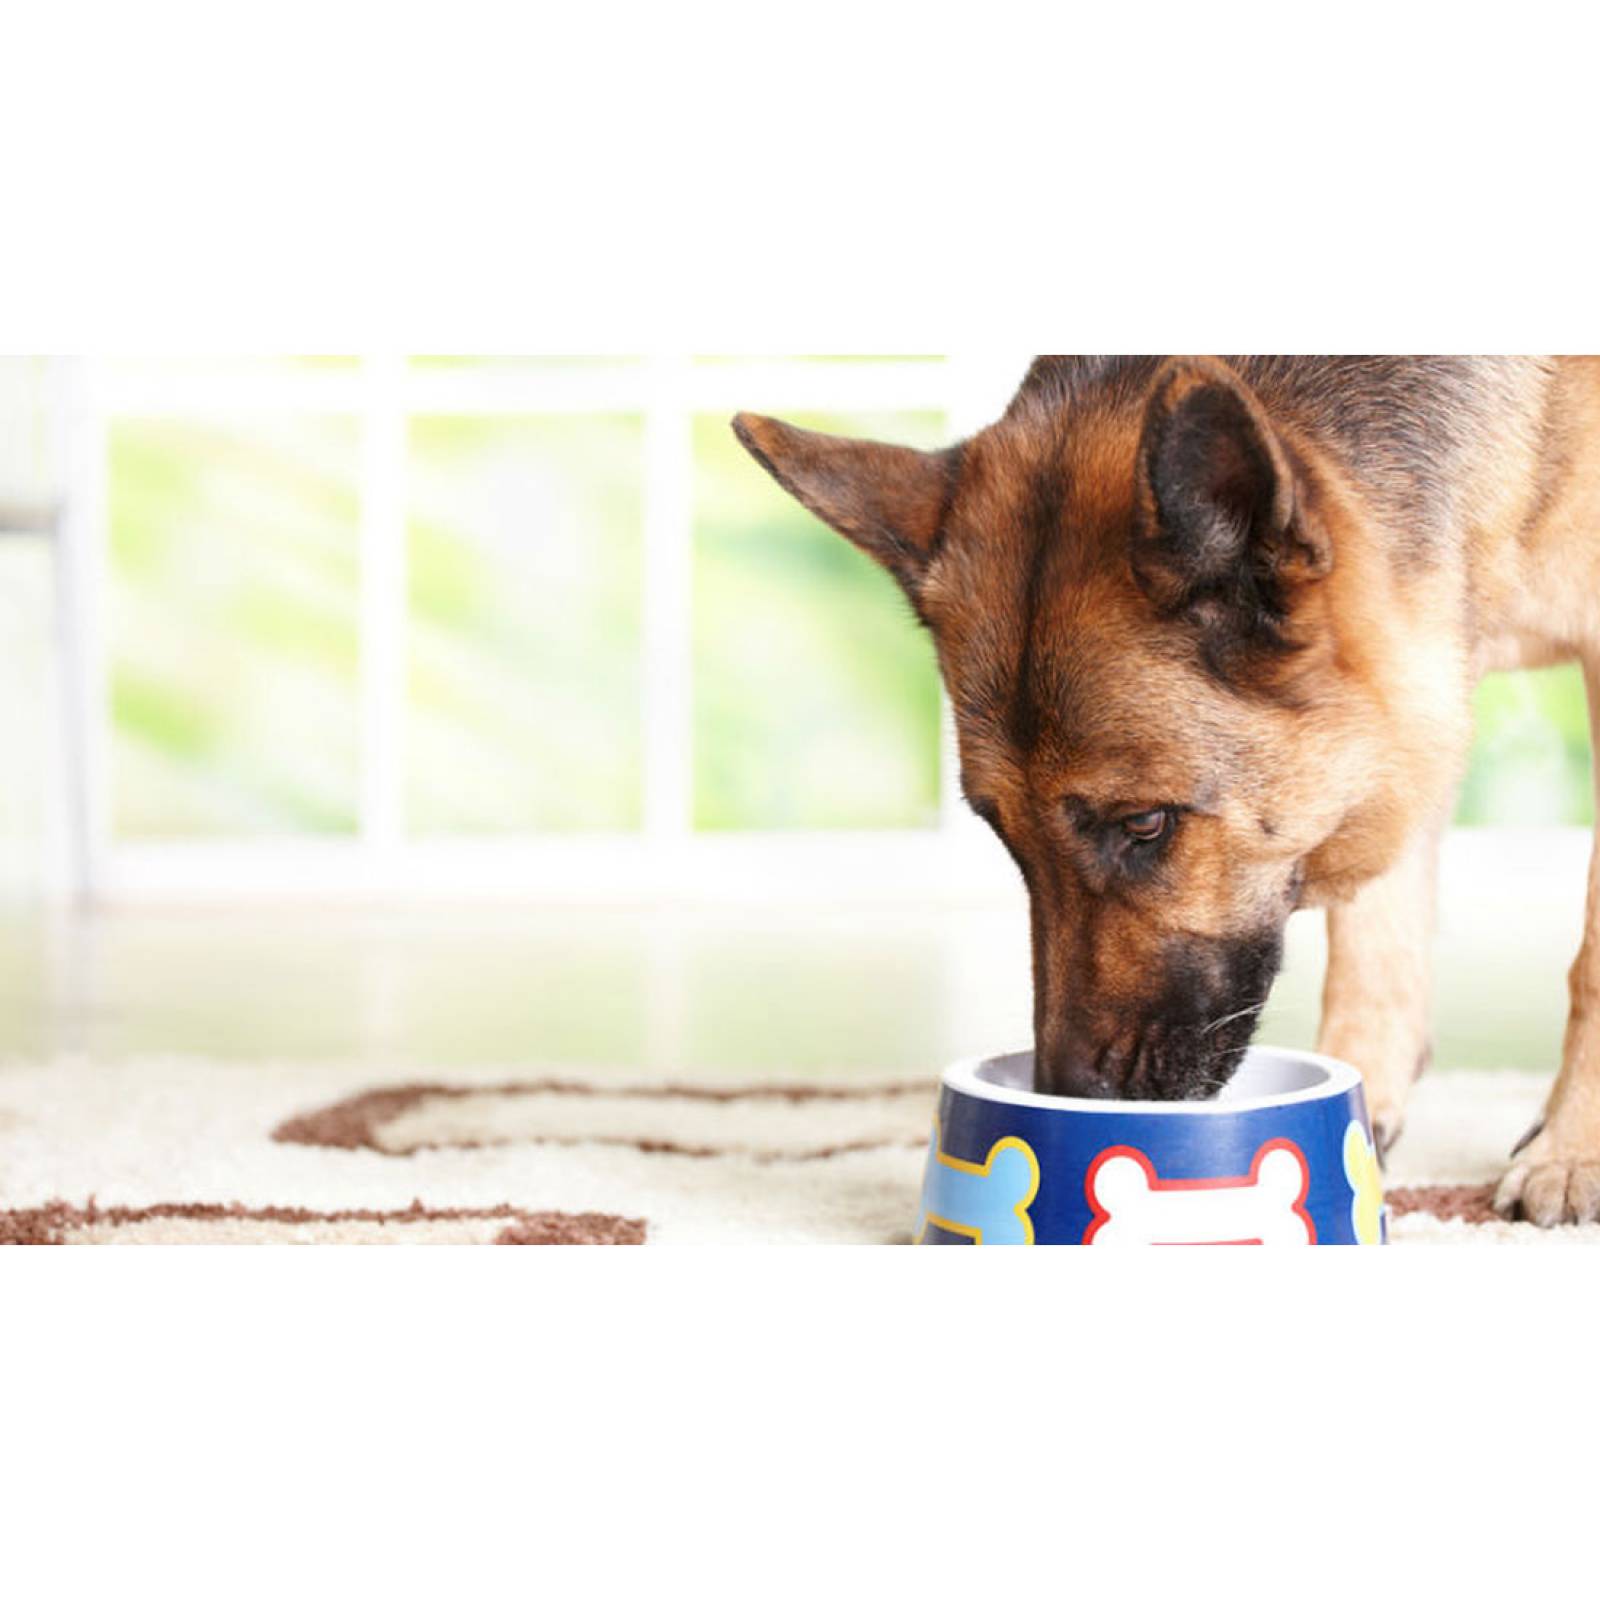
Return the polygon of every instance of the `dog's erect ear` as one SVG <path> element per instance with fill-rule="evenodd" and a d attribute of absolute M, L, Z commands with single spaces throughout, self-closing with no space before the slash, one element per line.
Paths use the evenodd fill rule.
<path fill-rule="evenodd" d="M 1156 383 L 1146 412 L 1138 465 L 1139 511 L 1132 552 L 1135 575 L 1147 594 L 1166 611 L 1188 613 L 1210 632 L 1281 640 L 1302 587 L 1326 574 L 1332 566 L 1332 546 L 1307 502 L 1305 479 L 1253 393 L 1223 362 L 1200 358 L 1180 358 L 1169 364 Z"/>
<path fill-rule="evenodd" d="M 936 543 L 958 473 L 956 451 L 926 452 L 906 447 L 842 438 L 803 429 L 770 418 L 741 413 L 733 421 L 734 432 L 748 451 L 802 505 L 884 565 L 914 597 Z"/>

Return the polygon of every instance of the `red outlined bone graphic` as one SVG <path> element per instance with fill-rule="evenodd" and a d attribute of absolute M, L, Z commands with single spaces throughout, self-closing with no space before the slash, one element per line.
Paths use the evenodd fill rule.
<path fill-rule="evenodd" d="M 1085 1192 L 1094 1217 L 1084 1234 L 1083 1244 L 1314 1244 L 1317 1233 L 1305 1206 L 1310 1180 L 1308 1163 L 1298 1145 L 1280 1137 L 1260 1145 L 1245 1176 L 1189 1180 L 1160 1180 L 1149 1157 L 1131 1146 L 1113 1146 L 1099 1153 L 1086 1175 Z"/>

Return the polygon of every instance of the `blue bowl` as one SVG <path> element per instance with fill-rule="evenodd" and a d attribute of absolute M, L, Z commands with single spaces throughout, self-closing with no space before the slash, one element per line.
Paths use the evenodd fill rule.
<path fill-rule="evenodd" d="M 928 1244 L 1376 1244 L 1387 1242 L 1387 1212 L 1360 1079 L 1354 1067 L 1310 1052 L 1254 1048 L 1216 1099 L 1198 1102 L 1088 1100 L 1033 1094 L 1031 1051 L 960 1063 L 944 1072 L 914 1238 Z"/>

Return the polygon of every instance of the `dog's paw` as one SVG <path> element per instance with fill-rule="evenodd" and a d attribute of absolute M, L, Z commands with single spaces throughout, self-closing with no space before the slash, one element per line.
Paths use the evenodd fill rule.
<path fill-rule="evenodd" d="M 1590 1145 L 1578 1151 L 1561 1143 L 1545 1128 L 1521 1145 L 1497 1190 L 1494 1203 L 1496 1211 L 1506 1218 L 1519 1218 L 1543 1227 L 1600 1221 L 1600 1149 Z"/>
<path fill-rule="evenodd" d="M 1326 1020 L 1316 1047 L 1323 1053 L 1356 1065 L 1361 1075 L 1375 1150 L 1382 1165 L 1404 1129 L 1406 1108 L 1410 1092 L 1431 1058 L 1431 1047 L 1425 1039 L 1421 1044 L 1403 1017 L 1399 1020 L 1371 1011 L 1361 1013 L 1351 1024 L 1334 1017 Z"/>
<path fill-rule="evenodd" d="M 1397 1103 L 1381 1101 L 1369 1104 L 1369 1118 L 1372 1130 L 1374 1147 L 1380 1166 L 1386 1169 L 1388 1155 L 1404 1129 L 1404 1107 Z"/>

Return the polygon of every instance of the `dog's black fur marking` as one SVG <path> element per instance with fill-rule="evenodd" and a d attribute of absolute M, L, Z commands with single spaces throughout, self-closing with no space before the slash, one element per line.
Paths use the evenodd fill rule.
<path fill-rule="evenodd" d="M 1144 443 L 1145 470 L 1155 498 L 1156 526 L 1140 539 L 1134 568 L 1143 583 L 1155 563 L 1180 587 L 1162 608 L 1170 615 L 1181 615 L 1196 631 L 1205 668 L 1216 679 L 1233 687 L 1251 680 L 1242 659 L 1257 649 L 1285 652 L 1294 647 L 1285 630 L 1289 609 L 1285 588 L 1277 576 L 1275 551 L 1289 533 L 1273 526 L 1273 506 L 1278 493 L 1278 468 L 1239 396 L 1225 387 L 1200 387 L 1151 429 Z"/>
<path fill-rule="evenodd" d="M 1274 414 L 1293 419 L 1338 451 L 1342 467 L 1369 492 L 1374 510 L 1392 527 L 1395 558 L 1405 564 L 1429 564 L 1445 555 L 1458 525 L 1463 463 L 1489 440 L 1529 368 L 1545 365 L 1533 357 L 1340 355 L 1336 356 L 1234 356 L 1220 358 L 1250 386 Z M 1114 407 L 1142 403 L 1164 358 L 1152 356 L 1061 356 L 1036 359 L 1012 404 L 1012 410 L 1099 404 Z"/>

